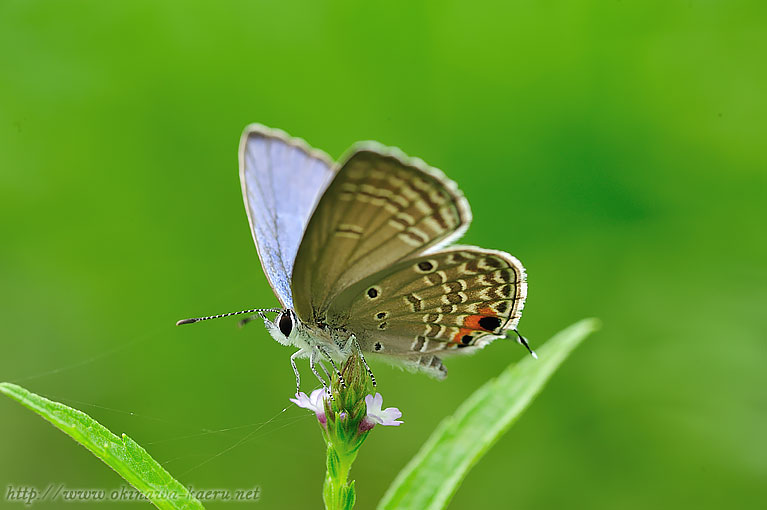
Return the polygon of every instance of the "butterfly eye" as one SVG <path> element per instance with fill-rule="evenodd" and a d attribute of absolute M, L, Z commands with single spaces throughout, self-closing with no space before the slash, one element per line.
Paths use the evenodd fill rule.
<path fill-rule="evenodd" d="M 293 327 L 293 321 L 290 312 L 286 312 L 281 313 L 278 322 L 278 326 L 283 335 L 287 338 L 289 337 Z"/>

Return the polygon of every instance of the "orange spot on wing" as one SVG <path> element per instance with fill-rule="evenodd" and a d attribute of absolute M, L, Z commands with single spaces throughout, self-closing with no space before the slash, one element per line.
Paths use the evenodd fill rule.
<path fill-rule="evenodd" d="M 479 310 L 480 314 L 472 315 L 468 316 L 464 321 L 463 326 L 453 338 L 452 342 L 457 344 L 462 343 L 461 340 L 465 335 L 470 335 L 472 331 L 487 331 L 478 323 L 483 317 L 492 316 L 497 317 L 498 315 L 491 307 L 486 307 Z"/>
<path fill-rule="evenodd" d="M 458 344 L 462 343 L 461 340 L 463 336 L 468 335 L 470 334 L 472 330 L 467 328 L 462 328 L 457 332 L 452 341 L 452 343 Z"/>

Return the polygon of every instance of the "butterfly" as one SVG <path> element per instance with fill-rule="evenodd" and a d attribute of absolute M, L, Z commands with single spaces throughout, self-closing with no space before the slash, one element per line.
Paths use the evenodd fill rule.
<path fill-rule="evenodd" d="M 294 360 L 308 357 L 313 373 L 325 385 L 315 366 L 327 359 L 338 372 L 335 362 L 344 360 L 353 351 L 374 354 L 414 370 L 442 379 L 448 374 L 442 359 L 447 356 L 472 353 L 517 327 L 527 294 L 526 273 L 520 261 L 506 252 L 470 246 L 449 245 L 466 231 L 472 218 L 468 202 L 455 183 L 438 170 L 395 149 L 373 142 L 358 142 L 337 162 L 302 140 L 255 123 L 245 128 L 239 146 L 239 169 L 245 208 L 262 268 L 282 308 L 257 309 L 179 321 L 178 325 L 245 313 L 256 313 L 243 322 L 261 317 L 269 333 L 278 343 L 299 348 L 290 358 L 298 386 L 301 379 Z M 517 333 L 517 339 L 535 356 L 524 338 Z M 264 314 L 277 313 L 273 321 Z"/>

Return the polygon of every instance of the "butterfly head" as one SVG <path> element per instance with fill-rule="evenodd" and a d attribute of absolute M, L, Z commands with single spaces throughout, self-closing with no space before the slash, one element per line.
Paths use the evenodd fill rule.
<path fill-rule="evenodd" d="M 278 313 L 273 322 L 265 320 L 265 324 L 271 336 L 278 342 L 283 345 L 296 345 L 296 341 L 298 336 L 299 322 L 295 312 L 291 309 L 284 309 Z"/>

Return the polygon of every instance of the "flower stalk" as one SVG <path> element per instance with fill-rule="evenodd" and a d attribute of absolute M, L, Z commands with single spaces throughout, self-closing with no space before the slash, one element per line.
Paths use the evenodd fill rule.
<path fill-rule="evenodd" d="M 395 408 L 382 409 L 383 397 L 378 393 L 371 395 L 372 382 L 358 353 L 352 353 L 341 368 L 342 381 L 336 374 L 331 380 L 331 397 L 324 388 L 313 391 L 310 396 L 300 392 L 291 401 L 300 407 L 313 411 L 317 417 L 321 432 L 326 444 L 326 474 L 323 486 L 323 499 L 327 510 L 352 510 L 356 497 L 354 480 L 349 481 L 349 474 L 353 463 L 361 446 L 375 425 L 394 426 L 400 425 L 401 412 Z"/>
<path fill-rule="evenodd" d="M 333 379 L 331 386 L 333 397 L 325 399 L 326 427 L 321 427 L 327 448 L 326 473 L 323 489 L 323 499 L 327 510 L 349 510 L 353 508 L 356 497 L 354 480 L 349 481 L 349 473 L 359 449 L 370 432 L 360 426 L 366 416 L 365 398 L 372 386 L 358 355 L 354 353 L 347 360 L 340 371 L 346 386 L 342 386 L 337 375 Z"/>

